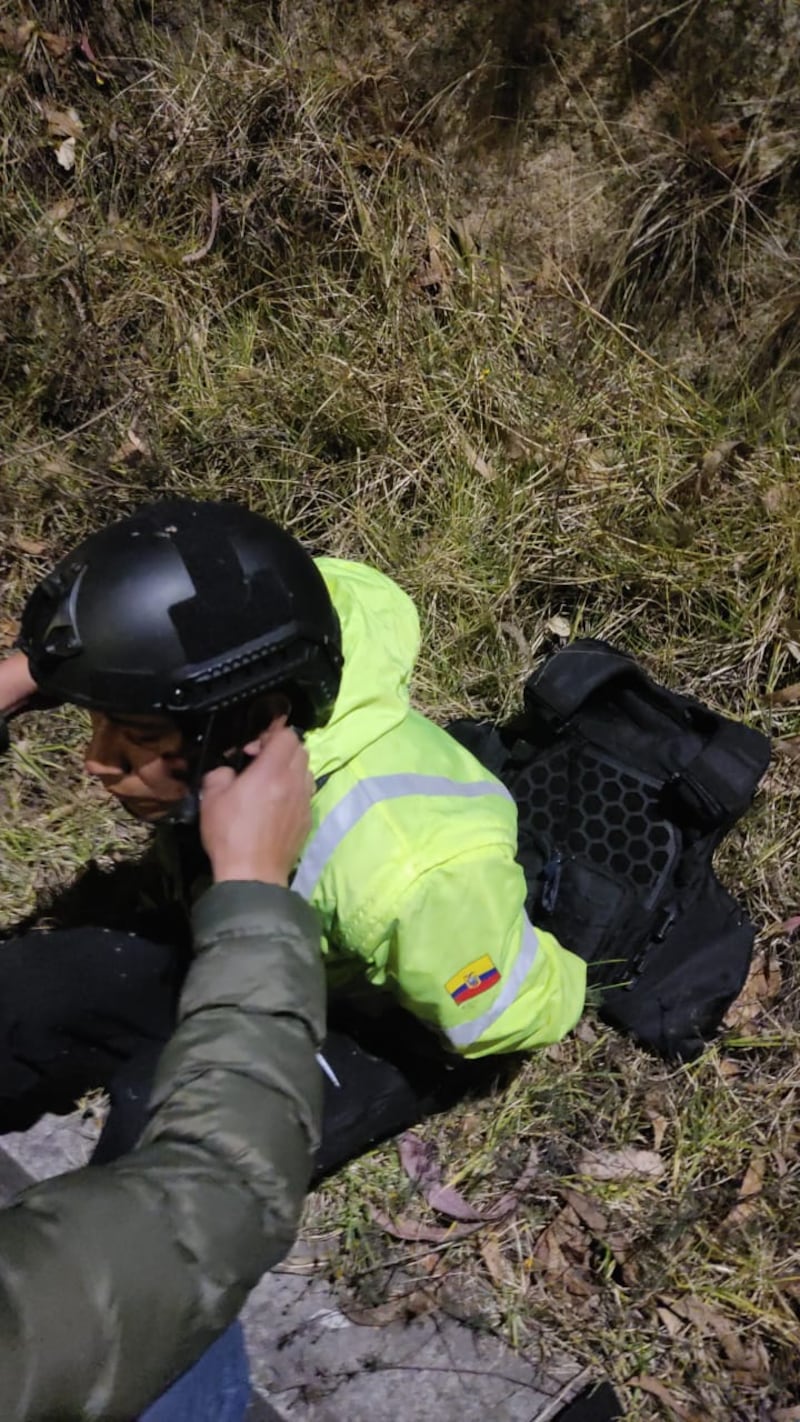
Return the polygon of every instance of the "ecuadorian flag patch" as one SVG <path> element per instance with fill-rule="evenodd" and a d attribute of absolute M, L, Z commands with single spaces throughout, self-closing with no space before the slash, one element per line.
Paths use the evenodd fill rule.
<path fill-rule="evenodd" d="M 501 975 L 489 955 L 484 955 L 462 969 L 445 983 L 446 989 L 456 1004 L 460 1005 L 493 987 L 501 981 Z"/>

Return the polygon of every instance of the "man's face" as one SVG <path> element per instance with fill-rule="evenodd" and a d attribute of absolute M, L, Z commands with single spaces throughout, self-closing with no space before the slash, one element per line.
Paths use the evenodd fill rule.
<path fill-rule="evenodd" d="M 85 753 L 85 767 L 88 774 L 96 778 L 131 813 L 142 821 L 155 822 L 187 795 L 185 776 L 188 762 L 184 756 L 182 733 L 170 718 L 157 716 L 135 716 L 113 719 L 104 713 L 91 711 L 92 735 Z"/>

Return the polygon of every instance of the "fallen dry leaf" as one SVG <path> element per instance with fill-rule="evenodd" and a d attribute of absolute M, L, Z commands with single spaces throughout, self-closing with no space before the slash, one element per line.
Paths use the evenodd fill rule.
<path fill-rule="evenodd" d="M 80 37 L 78 46 L 83 56 L 91 63 L 95 65 L 100 63 L 93 50 L 88 34 L 85 33 Z"/>
<path fill-rule="evenodd" d="M 749 1164 L 739 1190 L 739 1200 L 745 1200 L 761 1193 L 765 1171 L 765 1162 L 763 1158 L 756 1158 Z"/>
<path fill-rule="evenodd" d="M 595 1028 L 587 1018 L 582 1018 L 579 1022 L 574 1030 L 573 1035 L 579 1040 L 587 1045 L 595 1045 L 599 1039 L 599 1035 Z"/>
<path fill-rule="evenodd" d="M 40 107 L 46 120 L 49 134 L 54 137 L 78 139 L 84 132 L 84 126 L 75 108 L 63 109 L 57 108 L 44 101 Z"/>
<path fill-rule="evenodd" d="M 66 138 L 59 146 L 56 150 L 56 160 L 61 167 L 67 171 L 74 169 L 76 158 L 75 150 L 76 142 L 74 138 Z"/>
<path fill-rule="evenodd" d="M 761 503 L 766 513 L 771 516 L 776 517 L 784 514 L 794 501 L 794 491 L 790 485 L 783 483 L 777 483 L 769 486 L 761 493 Z"/>
<path fill-rule="evenodd" d="M 420 1221 L 406 1218 L 392 1219 L 382 1211 L 370 1208 L 371 1219 L 391 1237 L 410 1242 L 419 1242 L 433 1244 L 444 1244 L 468 1237 L 480 1228 L 479 1224 L 452 1224 L 445 1226 L 428 1225 Z"/>
<path fill-rule="evenodd" d="M 784 1179 L 789 1171 L 789 1164 L 785 1156 L 777 1150 L 771 1152 L 770 1158 L 774 1165 L 776 1176 L 780 1179 Z"/>
<path fill-rule="evenodd" d="M 41 554 L 45 551 L 47 546 L 45 542 L 28 538 L 26 536 L 17 534 L 12 534 L 8 536 L 7 542 L 10 546 L 26 554 L 36 556 Z"/>
<path fill-rule="evenodd" d="M 486 213 L 479 211 L 467 213 L 462 217 L 451 220 L 450 227 L 451 236 L 459 251 L 465 257 L 473 258 L 478 255 L 481 245 L 481 241 L 486 224 Z"/>
<path fill-rule="evenodd" d="M 792 705 L 800 701 L 800 683 L 793 683 L 773 693 L 765 698 L 767 704 L 774 706 Z"/>
<path fill-rule="evenodd" d="M 739 1189 L 738 1202 L 722 1222 L 721 1229 L 728 1230 L 737 1228 L 747 1223 L 756 1211 L 758 1201 L 762 1193 L 766 1164 L 764 1158 L 756 1158 L 750 1162 Z"/>
<path fill-rule="evenodd" d="M 66 198 L 48 207 L 44 214 L 44 220 L 55 226 L 65 220 L 72 212 L 75 206 L 75 200 L 71 198 Z"/>
<path fill-rule="evenodd" d="M 569 620 L 563 616 L 559 615 L 555 615 L 548 620 L 545 625 L 547 631 L 556 636 L 565 640 L 569 638 L 571 630 Z"/>
<path fill-rule="evenodd" d="M 481 1254 L 488 1273 L 495 1284 L 500 1288 L 507 1288 L 516 1284 L 516 1276 L 510 1263 L 504 1257 L 497 1238 L 488 1238 L 481 1245 Z"/>
<path fill-rule="evenodd" d="M 68 37 L 51 32 L 41 31 L 38 37 L 54 59 L 62 58 L 74 48 L 74 40 Z"/>
<path fill-rule="evenodd" d="M 531 442 L 526 440 L 520 433 L 514 430 L 507 430 L 504 436 L 504 447 L 506 456 L 510 461 L 515 462 L 529 459 L 533 453 L 534 447 Z"/>
<path fill-rule="evenodd" d="M 398 1145 L 400 1161 L 410 1179 L 422 1188 L 441 1183 L 441 1167 L 432 1145 L 412 1131 L 408 1131 L 401 1136 Z"/>
<path fill-rule="evenodd" d="M 662 1157 L 653 1151 L 627 1147 L 614 1151 L 599 1150 L 586 1152 L 578 1163 L 577 1174 L 600 1180 L 611 1181 L 632 1178 L 661 1179 L 666 1171 Z"/>
<path fill-rule="evenodd" d="M 111 456 L 112 462 L 134 465 L 151 454 L 148 445 L 137 433 L 134 428 L 130 426 L 125 438 Z"/>
<path fill-rule="evenodd" d="M 717 475 L 732 464 L 736 458 L 746 458 L 752 451 L 752 447 L 745 441 L 741 439 L 730 439 L 721 442 L 705 454 L 702 459 L 700 468 L 699 491 L 702 495 L 709 491 Z"/>
<path fill-rule="evenodd" d="M 576 1214 L 568 1204 L 541 1233 L 531 1253 L 531 1266 L 538 1272 L 558 1281 L 572 1297 L 585 1299 L 595 1294 L 596 1290 L 590 1280 L 589 1255 L 589 1242 Z"/>
<path fill-rule="evenodd" d="M 669 1123 L 666 1117 L 657 1113 L 648 1110 L 647 1114 L 653 1129 L 653 1147 L 656 1152 L 660 1152 Z"/>
<path fill-rule="evenodd" d="M 672 1309 L 662 1306 L 657 1306 L 656 1312 L 660 1320 L 671 1338 L 674 1338 L 681 1333 L 683 1326 L 681 1319 L 679 1319 Z"/>
<path fill-rule="evenodd" d="M 563 1187 L 558 1191 L 577 1216 L 593 1233 L 601 1236 L 607 1231 L 608 1225 L 607 1217 L 592 1198 L 571 1187 Z"/>
<path fill-rule="evenodd" d="M 668 1300 L 670 1308 L 678 1317 L 686 1320 L 702 1334 L 716 1337 L 730 1365 L 754 1382 L 764 1381 L 769 1375 L 769 1362 L 764 1348 L 759 1340 L 748 1340 L 742 1336 L 740 1329 L 721 1312 L 692 1295 L 676 1300 Z"/>
<path fill-rule="evenodd" d="M 74 42 L 67 37 L 51 32 L 37 30 L 34 21 L 26 21 L 18 25 L 4 19 L 0 24 L 0 48 L 17 55 L 23 54 L 31 40 L 41 42 L 52 58 L 62 58 L 73 48 Z"/>
<path fill-rule="evenodd" d="M 0 24 L 0 47 L 10 53 L 19 55 L 23 53 L 34 33 L 36 28 L 34 21 L 26 21 L 18 25 L 8 20 L 2 20 Z"/>
<path fill-rule="evenodd" d="M 206 242 L 197 250 L 184 255 L 181 260 L 184 265 L 197 263 L 209 254 L 214 244 L 219 226 L 221 211 L 221 205 L 216 192 L 212 187 L 211 192 L 209 226 L 209 232 Z"/>
<path fill-rule="evenodd" d="M 709 162 L 721 172 L 730 175 L 740 163 L 745 134 L 740 124 L 702 124 L 689 131 L 686 136 L 686 146 L 691 153 L 702 160 Z"/>
<path fill-rule="evenodd" d="M 297 1239 L 289 1254 L 274 1268 L 273 1272 L 297 1275 L 307 1275 L 315 1273 L 325 1267 L 329 1267 L 331 1260 L 340 1248 L 340 1236 L 336 1231 L 328 1234 L 309 1239 Z"/>
<path fill-rule="evenodd" d="M 446 241 L 439 229 L 433 225 L 428 229 L 426 251 L 418 272 L 417 287 L 431 296 L 444 296 L 449 292 L 451 272 Z"/>
<path fill-rule="evenodd" d="M 465 1223 L 484 1223 L 487 1217 L 486 1213 L 475 1207 L 465 1200 L 459 1191 L 453 1187 L 442 1184 L 425 1192 L 426 1201 L 436 1212 L 448 1218 Z"/>
<path fill-rule="evenodd" d="M 691 1412 L 688 1407 L 678 1401 L 673 1392 L 657 1379 L 644 1375 L 630 1379 L 629 1386 L 638 1388 L 656 1397 L 676 1416 L 683 1422 L 695 1422 L 696 1415 Z"/>
<path fill-rule="evenodd" d="M 584 1271 L 574 1268 L 568 1268 L 562 1279 L 566 1292 L 575 1299 L 587 1299 L 594 1298 L 598 1291 L 592 1284 Z"/>
<path fill-rule="evenodd" d="M 462 454 L 469 467 L 483 478 L 492 479 L 496 476 L 492 466 L 480 453 L 465 435 L 461 434 L 458 441 Z"/>
<path fill-rule="evenodd" d="M 764 929 L 762 935 L 762 939 L 790 939 L 792 933 L 797 933 L 797 929 L 800 929 L 800 913 L 794 913 L 791 919 L 783 919 L 782 923 L 770 923 L 769 929 Z"/>
<path fill-rule="evenodd" d="M 531 645 L 519 625 L 510 621 L 504 620 L 497 623 L 498 630 L 505 632 L 515 643 L 519 650 L 524 661 L 530 660 L 532 650 Z"/>
<path fill-rule="evenodd" d="M 621 1230 L 614 1230 L 604 1235 L 603 1242 L 614 1258 L 618 1265 L 626 1265 L 629 1261 L 630 1252 L 633 1246 L 633 1240 Z"/>
<path fill-rule="evenodd" d="M 785 166 L 795 164 L 798 145 L 798 132 L 791 130 L 775 132 L 767 132 L 757 140 L 755 147 L 755 161 L 752 166 L 757 181 L 762 182 L 774 176 Z"/>
<path fill-rule="evenodd" d="M 400 1295 L 372 1308 L 362 1308 L 357 1305 L 344 1303 L 341 1310 L 351 1322 L 363 1326 L 385 1326 L 399 1320 L 406 1320 L 421 1316 L 434 1310 L 437 1306 L 437 1299 L 434 1293 L 420 1289 L 416 1289 L 406 1294 Z"/>
<path fill-rule="evenodd" d="M 531 1254 L 531 1261 L 544 1273 L 561 1275 L 566 1272 L 568 1265 L 562 1249 L 562 1242 L 564 1238 L 564 1222 L 563 1212 L 544 1229 L 538 1238 Z"/>
<path fill-rule="evenodd" d="M 676 502 L 682 505 L 707 497 L 712 491 L 721 476 L 734 462 L 737 458 L 746 458 L 752 451 L 752 447 L 740 439 L 730 439 L 721 442 L 703 455 L 697 468 L 681 478 L 673 491 L 673 497 Z"/>
<path fill-rule="evenodd" d="M 538 288 L 546 291 L 557 290 L 564 285 L 564 274 L 560 266 L 551 253 L 545 253 L 540 266 L 535 274 L 535 283 Z"/>
<path fill-rule="evenodd" d="M 784 757 L 790 760 L 795 760 L 800 759 L 800 736 L 791 736 L 777 739 L 773 741 L 773 751 L 776 755 Z"/>
<path fill-rule="evenodd" d="M 780 967 L 769 950 L 761 948 L 754 956 L 747 979 L 737 999 L 732 1003 L 725 1016 L 724 1026 L 728 1028 L 737 1028 L 754 1021 L 769 1004 L 773 1002 L 781 990 L 782 978 Z"/>
<path fill-rule="evenodd" d="M 501 1221 L 514 1211 L 528 1186 L 535 1177 L 538 1169 L 538 1152 L 532 1148 L 525 1166 L 516 1182 L 492 1206 L 479 1208 L 472 1205 L 453 1187 L 443 1184 L 440 1166 L 433 1147 L 410 1130 L 400 1138 L 398 1148 L 401 1162 L 408 1175 L 420 1188 L 426 1201 L 431 1208 L 451 1219 L 470 1224 L 493 1223 Z"/>
<path fill-rule="evenodd" d="M 19 623 L 12 619 L 5 617 L 0 617 L 0 646 L 4 649 L 12 647 L 14 644 L 19 631 Z"/>
<path fill-rule="evenodd" d="M 774 1422 L 800 1422 L 800 1405 L 783 1408 L 779 1408 L 773 1413 Z"/>

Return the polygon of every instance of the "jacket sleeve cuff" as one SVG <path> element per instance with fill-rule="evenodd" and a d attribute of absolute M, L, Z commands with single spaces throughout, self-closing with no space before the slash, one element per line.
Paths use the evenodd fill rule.
<path fill-rule="evenodd" d="M 195 903 L 192 910 L 192 942 L 196 953 L 217 942 L 222 934 L 253 931 L 254 926 L 279 922 L 288 918 L 303 932 L 319 940 L 319 922 L 315 912 L 300 896 L 286 887 L 255 881 L 230 881 L 216 884 L 207 889 Z"/>

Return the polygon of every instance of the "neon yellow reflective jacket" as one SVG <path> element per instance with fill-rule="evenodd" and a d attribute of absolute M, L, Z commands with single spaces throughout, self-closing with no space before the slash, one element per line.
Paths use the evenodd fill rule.
<path fill-rule="evenodd" d="M 388 989 L 402 1005 L 440 1033 L 455 1051 L 469 1057 L 530 1048 L 560 1039 L 575 1025 L 584 1004 L 585 965 L 547 933 L 533 929 L 524 914 L 525 880 L 516 860 L 517 810 L 506 789 L 448 734 L 409 707 L 409 683 L 419 647 L 419 621 L 412 601 L 388 577 L 364 565 L 323 557 L 317 561 L 341 620 L 344 655 L 342 686 L 330 724 L 307 737 L 312 769 L 320 787 L 313 801 L 313 829 L 298 866 L 292 886 L 311 901 L 321 916 L 329 976 L 333 984 L 360 969 L 372 984 Z"/>

